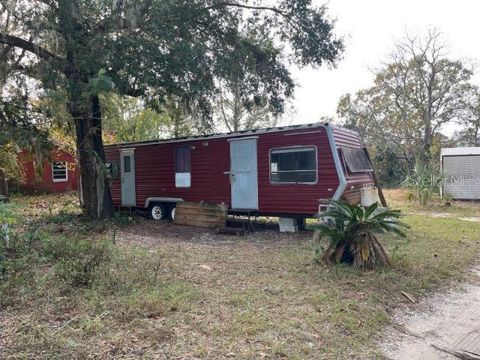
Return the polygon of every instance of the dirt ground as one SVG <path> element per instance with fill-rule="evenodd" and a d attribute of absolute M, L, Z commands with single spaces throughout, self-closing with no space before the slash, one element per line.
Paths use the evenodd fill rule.
<path fill-rule="evenodd" d="M 417 308 L 407 313 L 403 312 L 398 314 L 394 318 L 396 325 L 388 337 L 387 343 L 382 345 L 385 353 L 390 358 L 399 360 L 422 359 L 480 359 L 480 267 L 472 270 L 475 282 L 461 285 L 446 293 L 437 294 L 427 299 Z"/>
<path fill-rule="evenodd" d="M 310 238 L 312 233 L 308 232 L 290 233 L 280 233 L 276 224 L 257 224 L 253 225 L 260 231 L 254 232 L 250 232 L 245 236 L 240 236 L 228 234 L 220 234 L 215 229 L 211 229 L 187 226 L 179 226 L 169 222 L 156 222 L 146 218 L 136 217 L 136 223 L 124 228 L 117 229 L 116 237 L 120 245 L 156 246 L 161 244 L 186 243 L 220 245 L 234 245 L 242 242 L 256 245 L 262 247 L 271 246 L 273 242 L 275 246 L 283 244 L 294 244 L 300 242 L 304 242 L 306 238 Z"/>

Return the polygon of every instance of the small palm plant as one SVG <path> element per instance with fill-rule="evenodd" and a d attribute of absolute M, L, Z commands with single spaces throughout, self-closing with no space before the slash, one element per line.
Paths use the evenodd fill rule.
<path fill-rule="evenodd" d="M 344 262 L 353 264 L 355 267 L 364 269 L 371 268 L 376 265 L 386 266 L 390 264 L 388 253 L 380 243 L 376 235 L 378 233 L 392 232 L 402 237 L 406 236 L 405 230 L 410 226 L 399 221 L 400 214 L 400 210 L 396 210 L 380 209 L 378 202 L 366 208 L 359 205 L 350 204 L 344 201 L 331 200 L 330 204 L 330 210 L 323 214 L 324 224 L 318 224 L 314 226 L 320 236 L 325 237 L 329 240 L 329 245 L 323 254 L 323 260 L 328 263 L 335 263 Z"/>
<path fill-rule="evenodd" d="M 446 180 L 446 176 L 434 166 L 429 164 L 425 165 L 421 161 L 417 159 L 412 173 L 408 175 L 402 183 L 402 187 L 409 189 L 413 192 L 414 197 L 418 199 L 420 205 L 425 206 L 429 203 L 433 195 L 439 194 L 442 183 Z"/>

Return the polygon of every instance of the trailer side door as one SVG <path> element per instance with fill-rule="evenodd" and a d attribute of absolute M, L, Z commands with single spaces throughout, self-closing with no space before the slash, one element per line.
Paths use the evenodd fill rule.
<path fill-rule="evenodd" d="M 247 139 L 234 139 L 230 140 L 230 161 L 231 205 L 232 209 L 251 210 L 258 210 L 258 186 L 257 163 L 257 138 L 249 138 Z"/>
<path fill-rule="evenodd" d="M 120 155 L 121 171 L 121 196 L 122 206 L 136 206 L 136 197 L 135 174 L 135 168 L 134 149 L 126 149 L 121 151 Z"/>

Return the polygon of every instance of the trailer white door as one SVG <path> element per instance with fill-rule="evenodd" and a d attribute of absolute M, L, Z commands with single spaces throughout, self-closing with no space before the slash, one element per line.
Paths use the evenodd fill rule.
<path fill-rule="evenodd" d="M 452 196 L 455 199 L 465 199 L 476 200 L 480 199 L 480 155 L 457 155 L 455 156 L 443 156 L 442 161 L 442 168 L 447 177 L 443 185 L 443 194 Z"/>
<path fill-rule="evenodd" d="M 136 204 L 135 174 L 135 165 L 134 152 L 131 148 L 127 150 L 122 150 L 120 154 L 121 172 L 121 198 L 122 206 L 135 206 Z"/>
<path fill-rule="evenodd" d="M 232 139 L 230 142 L 230 173 L 232 209 L 251 210 L 258 210 L 258 187 L 257 164 L 257 138 L 250 138 L 248 139 Z"/>

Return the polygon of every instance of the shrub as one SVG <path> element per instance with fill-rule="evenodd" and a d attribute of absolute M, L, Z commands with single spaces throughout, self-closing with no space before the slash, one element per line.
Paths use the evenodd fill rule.
<path fill-rule="evenodd" d="M 358 268 L 371 268 L 375 265 L 389 265 L 389 257 L 386 251 L 376 237 L 376 233 L 388 232 L 392 232 L 403 237 L 406 236 L 404 230 L 409 226 L 397 220 L 401 214 L 399 210 L 380 209 L 378 203 L 373 204 L 366 209 L 359 205 L 353 205 L 343 201 L 338 201 L 332 200 L 330 203 L 331 209 L 323 214 L 324 224 L 318 224 L 313 226 L 318 232 L 320 236 L 326 237 L 329 241 L 329 245 L 323 252 L 323 261 L 329 263 L 335 262 L 336 263 L 343 262 L 352 264 Z M 318 261 L 320 253 L 320 249 L 317 243 L 316 250 L 316 261 Z"/>

